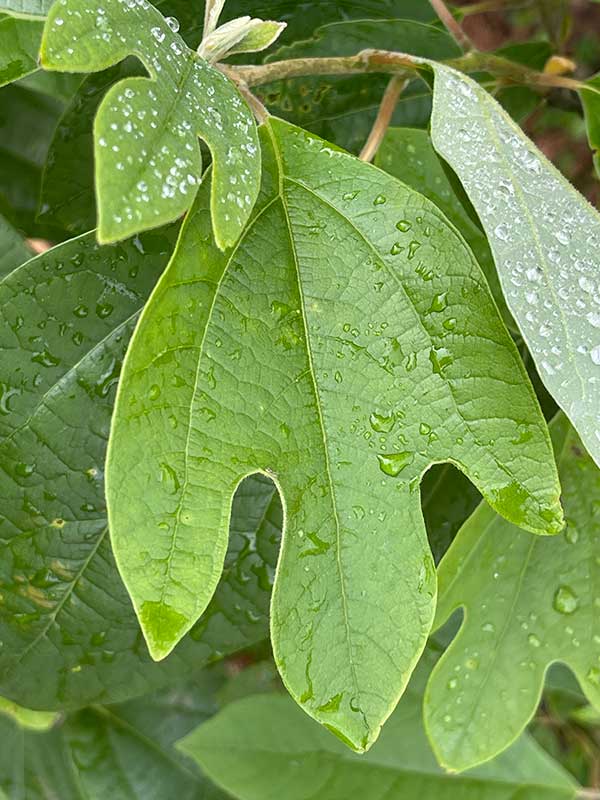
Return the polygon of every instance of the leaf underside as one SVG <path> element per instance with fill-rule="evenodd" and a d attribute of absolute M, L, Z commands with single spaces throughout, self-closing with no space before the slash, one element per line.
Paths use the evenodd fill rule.
<path fill-rule="evenodd" d="M 570 666 L 590 702 L 600 709 L 600 595 L 596 589 L 600 581 L 600 474 L 562 414 L 551 425 L 557 454 L 567 526 L 563 534 L 549 539 L 529 536 L 495 514 L 484 502 L 464 525 L 439 567 L 440 596 L 436 624 L 441 625 L 459 606 L 464 609 L 463 626 L 433 672 L 426 695 L 425 721 L 436 752 L 443 765 L 459 771 L 493 757 L 519 736 L 537 709 L 548 665 L 558 660 Z"/>
<path fill-rule="evenodd" d="M 213 226 L 217 243 L 223 248 L 234 244 L 246 222 L 259 189 L 260 173 L 257 133 L 252 114 L 232 83 L 190 49 L 157 9 L 145 1 L 105 0 L 100 11 L 85 0 L 58 0 L 49 12 L 42 43 L 41 60 L 45 69 L 76 72 L 102 71 L 133 54 L 139 58 L 151 77 L 131 77 L 110 88 L 95 119 L 95 160 L 99 239 L 108 243 L 176 219 L 189 208 L 196 193 L 202 171 L 198 135 L 204 139 L 211 150 L 214 165 L 212 195 Z"/>
<path fill-rule="evenodd" d="M 277 663 L 287 687 L 304 708 L 359 750 L 369 747 L 405 686 L 430 629 L 435 599 L 435 575 L 422 518 L 418 491 L 421 475 L 433 462 L 450 460 L 459 466 L 503 515 L 539 533 L 561 528 L 557 478 L 547 430 L 522 365 L 490 297 L 481 272 L 462 239 L 429 201 L 390 177 L 282 121 L 273 120 L 262 129 L 263 188 L 253 217 L 235 249 L 222 255 L 211 240 L 207 190 L 204 186 L 183 230 L 175 256 L 144 311 L 128 354 L 113 423 L 107 471 L 111 531 L 119 568 L 133 600 L 152 655 L 162 659 L 202 613 L 219 579 L 226 547 L 230 501 L 241 478 L 258 470 L 273 477 L 285 502 L 286 526 L 271 609 L 272 638 Z"/>
<path fill-rule="evenodd" d="M 447 67 L 430 62 L 435 74 L 434 105 L 431 124 L 434 147 L 456 172 L 487 233 L 506 300 L 548 390 L 572 422 L 596 463 L 600 463 L 600 283 L 598 277 L 598 254 L 600 246 L 600 216 L 540 152 L 490 95 L 471 79 Z"/>

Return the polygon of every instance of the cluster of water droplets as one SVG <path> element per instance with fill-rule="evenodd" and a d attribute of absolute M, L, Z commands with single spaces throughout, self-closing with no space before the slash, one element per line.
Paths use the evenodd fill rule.
<path fill-rule="evenodd" d="M 598 276 L 598 254 L 600 246 L 600 216 L 544 158 L 499 108 L 484 90 L 441 67 L 437 72 L 433 133 L 435 146 L 457 172 L 487 232 L 505 295 L 544 380 L 560 404 L 576 423 L 588 446 L 597 452 L 600 445 L 600 283 Z"/>

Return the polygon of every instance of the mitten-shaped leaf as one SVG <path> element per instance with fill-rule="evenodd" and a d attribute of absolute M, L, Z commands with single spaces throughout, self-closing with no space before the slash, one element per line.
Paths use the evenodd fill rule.
<path fill-rule="evenodd" d="M 286 528 L 274 589 L 271 624 L 274 652 L 286 685 L 306 710 L 360 750 L 369 747 L 402 691 L 429 633 L 435 601 L 435 575 L 422 518 L 418 490 L 421 476 L 432 462 L 451 460 L 470 476 L 494 507 L 518 524 L 543 533 L 561 528 L 557 478 L 547 431 L 522 365 L 494 305 L 476 261 L 458 234 L 431 202 L 374 167 L 354 159 L 289 124 L 274 119 L 263 129 L 263 188 L 253 217 L 235 249 L 222 255 L 211 239 L 206 187 L 186 222 L 175 256 L 146 306 L 129 350 L 113 421 L 107 472 L 110 523 L 117 560 L 154 658 L 163 658 L 205 609 L 221 574 L 233 490 L 244 476 L 261 470 L 275 480 L 284 500 Z"/>
<path fill-rule="evenodd" d="M 508 306 L 520 328 L 546 387 L 569 417 L 593 458 L 600 464 L 600 284 L 598 278 L 598 255 L 600 244 L 600 215 L 537 149 L 489 93 L 471 79 L 447 67 L 431 62 L 435 77 L 432 137 L 435 148 L 457 173 L 486 230 Z"/>
<path fill-rule="evenodd" d="M 435 751 L 443 764 L 458 771 L 489 759 L 508 746 L 524 729 L 538 706 L 547 667 L 554 661 L 564 662 L 572 669 L 589 701 L 600 709 L 600 545 L 600 474 L 562 414 L 553 422 L 552 433 L 559 460 L 559 468 L 567 525 L 563 535 L 549 539 L 529 536 L 497 515 L 483 502 L 464 525 L 439 567 L 440 598 L 436 621 L 439 626 L 460 606 L 465 610 L 463 626 L 433 672 L 425 699 L 425 720 Z"/>
<path fill-rule="evenodd" d="M 95 159 L 99 225 L 98 234 L 100 241 L 113 241 L 178 218 L 191 205 L 201 178 L 201 159 L 198 136 L 204 138 L 212 153 L 214 164 L 211 206 L 216 243 L 222 248 L 233 245 L 247 220 L 258 192 L 260 173 L 257 130 L 250 111 L 231 82 L 192 51 L 158 11 L 145 0 L 105 0 L 100 9 L 84 0 L 58 0 L 48 15 L 41 53 L 44 68 L 75 72 L 95 72 L 106 68 L 133 54 L 140 58 L 151 78 L 127 78 L 110 89 L 100 107 L 95 122 Z"/>

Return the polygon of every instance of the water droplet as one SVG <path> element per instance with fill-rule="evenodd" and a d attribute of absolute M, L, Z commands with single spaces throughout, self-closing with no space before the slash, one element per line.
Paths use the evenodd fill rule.
<path fill-rule="evenodd" d="M 406 451 L 401 451 L 403 452 L 388 454 L 378 454 L 377 458 L 378 458 L 380 468 L 383 473 L 391 477 L 395 477 L 399 475 L 402 470 L 407 466 L 412 463 L 414 457 L 412 452 Z"/>
<path fill-rule="evenodd" d="M 394 414 L 391 412 L 388 414 L 380 414 L 376 412 L 372 412 L 369 419 L 371 427 L 377 432 L 388 433 L 393 429 L 396 421 Z"/>
<path fill-rule="evenodd" d="M 412 228 L 412 224 L 408 220 L 402 219 L 404 220 L 401 220 L 396 223 L 396 227 L 399 231 L 403 232 L 407 232 L 408 231 Z"/>
<path fill-rule="evenodd" d="M 431 428 L 427 423 L 421 422 L 419 428 L 419 433 L 423 435 L 427 435 L 431 432 Z"/>
<path fill-rule="evenodd" d="M 174 33 L 178 33 L 180 28 L 180 24 L 178 20 L 174 17 L 170 16 L 165 18 L 165 20 L 169 27 Z"/>
<path fill-rule="evenodd" d="M 590 352 L 590 356 L 594 364 L 599 365 L 600 365 L 600 345 L 596 345 L 596 346 L 592 348 Z"/>
<path fill-rule="evenodd" d="M 410 242 L 408 250 L 408 260 L 412 260 L 421 246 L 421 243 L 416 240 Z"/>
<path fill-rule="evenodd" d="M 554 594 L 553 605 L 554 609 L 559 613 L 568 615 L 574 613 L 578 607 L 578 599 L 576 594 L 569 586 L 563 585 L 558 588 Z"/>
<path fill-rule="evenodd" d="M 538 648 L 540 647 L 541 643 L 540 639 L 534 634 L 532 633 L 533 634 L 529 634 L 528 639 L 529 644 L 533 647 Z"/>
<path fill-rule="evenodd" d="M 447 292 L 443 292 L 435 295 L 429 308 L 427 313 L 437 313 L 442 311 L 446 309 L 448 304 L 447 299 Z"/>
<path fill-rule="evenodd" d="M 384 195 L 380 194 L 374 199 L 373 204 L 376 205 L 381 205 L 386 203 L 387 199 Z"/>

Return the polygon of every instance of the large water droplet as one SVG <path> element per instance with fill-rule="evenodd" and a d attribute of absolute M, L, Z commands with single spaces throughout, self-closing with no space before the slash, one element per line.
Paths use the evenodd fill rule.
<path fill-rule="evenodd" d="M 178 20 L 174 17 L 166 17 L 165 20 L 169 27 L 174 33 L 178 32 L 180 28 L 180 24 Z"/>
<path fill-rule="evenodd" d="M 412 462 L 414 457 L 412 452 L 408 451 L 401 451 L 403 452 L 388 454 L 378 454 L 379 465 L 382 472 L 391 477 L 395 477 L 399 475 L 402 470 Z"/>
<path fill-rule="evenodd" d="M 574 613 L 578 607 L 578 598 L 574 591 L 569 586 L 563 585 L 556 590 L 554 595 L 553 604 L 554 609 L 559 613 L 568 615 Z"/>

